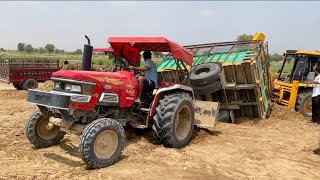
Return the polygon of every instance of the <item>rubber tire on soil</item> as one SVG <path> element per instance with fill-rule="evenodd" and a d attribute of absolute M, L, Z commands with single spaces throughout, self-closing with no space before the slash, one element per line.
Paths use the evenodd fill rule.
<path fill-rule="evenodd" d="M 23 82 L 22 87 L 24 90 L 33 89 L 38 88 L 38 83 L 36 79 L 30 78 L 28 79 L 27 79 Z"/>
<path fill-rule="evenodd" d="M 231 122 L 230 111 L 228 110 L 220 110 L 219 117 L 218 118 L 219 122 L 231 123 L 229 122 Z"/>
<path fill-rule="evenodd" d="M 219 65 L 214 63 L 203 63 L 205 64 L 201 64 L 192 68 L 190 76 L 190 84 L 194 86 L 201 86 L 210 84 L 213 82 L 214 82 L 219 79 L 219 74 L 221 73 L 221 69 Z"/>
<path fill-rule="evenodd" d="M 55 137 L 50 140 L 45 140 L 40 137 L 37 132 L 37 126 L 42 118 L 44 118 L 44 116 L 40 110 L 35 110 L 37 111 L 33 112 L 27 121 L 26 125 L 25 126 L 25 134 L 28 140 L 37 148 L 44 148 L 49 147 L 55 145 L 64 138 L 65 132 L 60 131 Z"/>
<path fill-rule="evenodd" d="M 14 87 L 18 90 L 23 90 L 22 86 L 20 85 L 22 84 L 13 84 Z"/>
<path fill-rule="evenodd" d="M 118 160 L 121 155 L 125 145 L 125 138 L 126 140 L 125 132 L 123 128 L 120 123 L 115 120 L 106 118 L 102 118 L 104 119 L 99 119 L 94 121 L 87 126 L 84 130 L 82 135 L 80 139 L 80 148 L 79 146 L 80 151 L 83 161 L 87 164 L 88 168 L 92 169 L 96 169 L 109 166 L 113 164 Z M 94 145 L 95 141 L 99 134 L 106 130 L 111 130 L 115 132 L 117 134 L 118 138 L 118 146 L 114 154 L 108 159 L 100 159 L 95 155 L 94 150 Z"/>
<path fill-rule="evenodd" d="M 302 114 L 307 117 L 311 117 L 312 115 L 312 113 L 310 113 L 306 112 L 304 108 L 304 104 L 307 99 L 312 97 L 312 92 L 311 90 L 309 91 L 305 91 L 298 94 L 296 104 L 296 109 Z"/>
<path fill-rule="evenodd" d="M 152 127 L 153 131 L 153 135 L 157 142 L 167 147 L 177 148 L 181 148 L 188 144 L 191 138 L 193 131 L 194 127 L 195 113 L 193 106 L 193 101 L 189 94 L 180 92 L 164 96 L 164 98 L 160 100 L 160 102 L 156 109 L 156 113 L 154 117 L 154 122 Z M 181 107 L 185 105 L 188 107 L 191 113 L 191 122 L 189 131 L 184 139 L 180 140 L 177 137 L 175 130 L 176 117 Z"/>
<path fill-rule="evenodd" d="M 213 93 L 220 90 L 222 88 L 221 85 L 220 81 L 216 81 L 208 85 L 202 86 L 194 86 L 192 87 L 194 91 L 195 95 L 204 95 Z"/>

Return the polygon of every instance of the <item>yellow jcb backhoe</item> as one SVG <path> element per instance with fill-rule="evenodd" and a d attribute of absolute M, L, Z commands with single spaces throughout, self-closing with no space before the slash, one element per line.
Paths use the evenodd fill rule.
<path fill-rule="evenodd" d="M 312 113 L 311 109 L 312 107 L 312 102 L 311 98 L 312 92 L 312 86 L 306 84 L 309 82 L 314 80 L 315 76 L 315 68 L 320 67 L 320 52 L 316 52 L 300 50 L 286 50 L 283 55 L 284 57 L 283 63 L 280 70 L 276 73 L 274 77 L 275 79 L 273 85 L 272 99 L 278 103 L 289 107 L 290 108 L 294 108 L 305 116 L 311 117 Z"/>

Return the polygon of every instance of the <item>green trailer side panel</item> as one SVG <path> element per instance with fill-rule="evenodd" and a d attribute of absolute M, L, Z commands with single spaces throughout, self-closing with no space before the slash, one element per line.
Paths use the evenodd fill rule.
<path fill-rule="evenodd" d="M 195 55 L 193 59 L 193 66 L 196 65 L 204 63 L 215 62 L 220 62 L 223 64 L 221 65 L 227 64 L 240 63 L 244 60 L 248 53 L 249 49 L 242 49 L 242 50 L 230 52 L 217 52 L 207 55 Z M 176 65 L 175 60 L 171 57 L 165 57 L 158 65 L 158 71 L 161 71 L 167 69 L 176 69 Z"/>

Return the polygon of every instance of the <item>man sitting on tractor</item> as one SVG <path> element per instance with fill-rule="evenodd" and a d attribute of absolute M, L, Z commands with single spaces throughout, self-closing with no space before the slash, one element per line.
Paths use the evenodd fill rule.
<path fill-rule="evenodd" d="M 157 68 L 155 64 L 151 59 L 151 53 L 150 51 L 146 51 L 143 53 L 143 57 L 145 61 L 145 65 L 139 67 L 129 66 L 129 68 L 138 71 L 142 71 L 144 72 L 144 76 L 139 76 L 137 79 L 139 85 L 138 88 L 138 95 L 135 101 L 136 102 L 140 102 L 141 92 L 142 94 L 143 89 L 147 91 L 153 91 L 158 84 L 158 81 Z"/>

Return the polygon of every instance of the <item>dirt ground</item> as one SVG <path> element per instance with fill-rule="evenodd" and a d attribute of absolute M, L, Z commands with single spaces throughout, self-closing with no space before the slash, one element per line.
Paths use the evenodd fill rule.
<path fill-rule="evenodd" d="M 189 145 L 182 149 L 169 149 L 156 144 L 150 135 L 150 131 L 135 130 L 128 128 L 127 133 L 127 144 L 120 161 L 114 165 L 103 169 L 95 170 L 87 170 L 80 157 L 78 150 L 79 137 L 71 135 L 66 135 L 63 141 L 56 146 L 44 149 L 34 149 L 23 134 L 24 124 L 30 113 L 37 108 L 25 102 L 27 91 L 18 91 L 9 85 L 0 83 L 0 179 L 290 179 L 320 179 L 320 151 L 317 142 L 320 127 L 307 123 L 308 119 L 293 111 L 275 104 L 270 118 L 258 122 L 249 120 L 235 124 L 220 123 L 212 130 L 196 129 Z"/>

